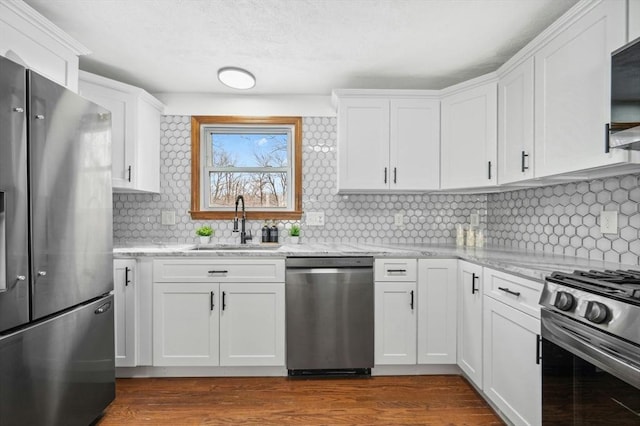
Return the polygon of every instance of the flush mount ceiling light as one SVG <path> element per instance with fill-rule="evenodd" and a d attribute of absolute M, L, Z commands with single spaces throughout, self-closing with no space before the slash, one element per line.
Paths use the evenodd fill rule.
<path fill-rule="evenodd" d="M 245 90 L 254 87 L 256 82 L 255 77 L 249 72 L 241 68 L 233 67 L 225 67 L 218 70 L 218 79 L 227 86 L 236 89 L 241 89 Z"/>

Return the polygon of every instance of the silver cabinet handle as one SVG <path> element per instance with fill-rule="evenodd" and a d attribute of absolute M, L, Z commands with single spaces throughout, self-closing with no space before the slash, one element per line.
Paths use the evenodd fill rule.
<path fill-rule="evenodd" d="M 40 120 L 42 120 L 46 117 L 44 115 L 38 114 L 36 116 L 35 114 L 35 119 Z"/>
<path fill-rule="evenodd" d="M 14 110 L 12 111 L 22 113 L 24 112 L 24 108 L 20 107 L 16 107 L 12 109 Z"/>
<path fill-rule="evenodd" d="M 39 276 L 46 276 L 47 274 L 47 272 L 45 271 L 38 271 L 37 274 Z"/>
<path fill-rule="evenodd" d="M 16 278 L 17 281 L 24 281 L 26 280 L 26 276 L 22 275 L 18 275 Z"/>

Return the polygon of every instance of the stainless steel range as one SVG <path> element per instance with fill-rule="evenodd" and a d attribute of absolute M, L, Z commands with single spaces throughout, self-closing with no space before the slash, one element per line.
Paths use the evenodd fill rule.
<path fill-rule="evenodd" d="M 540 302 L 542 306 L 543 423 L 556 425 L 611 424 L 613 418 L 616 425 L 640 425 L 640 270 L 594 270 L 569 273 L 556 272 L 547 278 Z"/>

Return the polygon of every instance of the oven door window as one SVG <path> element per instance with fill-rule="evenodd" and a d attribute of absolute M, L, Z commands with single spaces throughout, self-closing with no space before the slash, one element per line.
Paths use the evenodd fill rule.
<path fill-rule="evenodd" d="M 640 357 L 637 346 L 543 308 L 541 312 L 542 348 L 542 413 L 543 425 L 640 425 L 640 369 L 638 369 Z"/>
<path fill-rule="evenodd" d="M 640 391 L 634 387 L 547 340 L 543 338 L 543 425 L 640 425 Z"/>

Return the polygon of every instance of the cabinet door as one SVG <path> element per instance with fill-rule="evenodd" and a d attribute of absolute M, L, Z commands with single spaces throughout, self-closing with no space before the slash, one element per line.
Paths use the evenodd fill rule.
<path fill-rule="evenodd" d="M 93 102 L 111 111 L 112 125 L 112 176 L 113 188 L 133 188 L 133 168 L 135 156 L 135 148 L 132 142 L 127 143 L 135 138 L 134 129 L 131 123 L 135 120 L 135 113 L 131 105 L 131 97 L 125 92 L 100 86 L 81 79 L 79 83 L 79 94 Z"/>
<path fill-rule="evenodd" d="M 230 283 L 220 285 L 221 295 L 220 334 L 220 364 L 224 366 L 284 366 L 285 328 L 284 283 Z"/>
<path fill-rule="evenodd" d="M 442 101 L 442 136 L 441 185 L 442 189 L 448 189 L 482 187 L 496 185 L 497 169 L 496 165 L 497 151 L 497 88 L 495 82 L 491 82 L 445 97 Z"/>
<path fill-rule="evenodd" d="M 77 93 L 78 85 L 78 56 L 90 53 L 79 45 L 77 41 L 54 25 L 43 16 L 36 12 L 25 2 L 18 1 L 0 1 L 0 55 L 10 59 Z"/>
<path fill-rule="evenodd" d="M 390 190 L 422 190 L 439 189 L 440 169 L 440 104 L 439 100 L 417 99 L 399 99 L 390 101 L 390 153 L 389 172 Z"/>
<path fill-rule="evenodd" d="M 135 152 L 136 165 L 132 172 L 136 189 L 138 190 L 158 193 L 160 190 L 160 140 L 161 112 L 162 106 L 157 100 L 145 92 L 140 92 L 136 98 L 136 105 L 137 111 L 135 125 L 135 138 L 132 142 L 135 147 L 136 153 Z"/>
<path fill-rule="evenodd" d="M 115 363 L 117 367 L 132 367 L 137 365 L 137 341 L 136 288 L 136 260 L 132 259 L 116 259 L 114 262 L 114 284 L 115 330 Z"/>
<path fill-rule="evenodd" d="M 534 122 L 534 59 L 531 57 L 499 80 L 498 85 L 498 151 L 499 183 L 504 184 L 533 178 Z"/>
<path fill-rule="evenodd" d="M 458 333 L 457 360 L 459 366 L 480 389 L 482 385 L 482 267 L 468 262 L 459 261 L 458 316 Z"/>
<path fill-rule="evenodd" d="M 417 342 L 418 348 L 417 355 L 419 364 L 456 364 L 457 306 L 457 260 L 451 259 L 438 260 L 422 259 L 418 261 L 418 311 Z"/>
<path fill-rule="evenodd" d="M 338 122 L 338 191 L 378 190 L 389 189 L 389 101 L 385 99 L 370 99 L 351 98 L 340 100 Z"/>
<path fill-rule="evenodd" d="M 541 425 L 541 366 L 538 360 L 538 337 L 540 333 L 540 320 L 506 305 L 490 297 L 484 296 L 484 354 L 483 391 L 515 425 Z"/>
<path fill-rule="evenodd" d="M 640 37 L 640 0 L 628 0 L 628 42 L 632 41 Z"/>
<path fill-rule="evenodd" d="M 549 42 L 535 54 L 535 177 L 549 176 L 623 162 L 629 159 L 629 153 L 624 150 L 612 149 L 610 153 L 605 153 L 605 124 L 610 120 L 610 53 L 625 43 L 625 1 L 604 1 L 599 3 Z"/>
<path fill-rule="evenodd" d="M 375 282 L 375 315 L 374 356 L 376 365 L 416 364 L 416 323 L 417 319 L 416 306 L 416 283 L 396 282 Z"/>
<path fill-rule="evenodd" d="M 218 346 L 219 336 L 219 308 L 220 302 L 217 284 L 187 283 L 154 283 L 153 328 L 153 349 L 154 366 L 216 366 L 219 362 Z"/>

